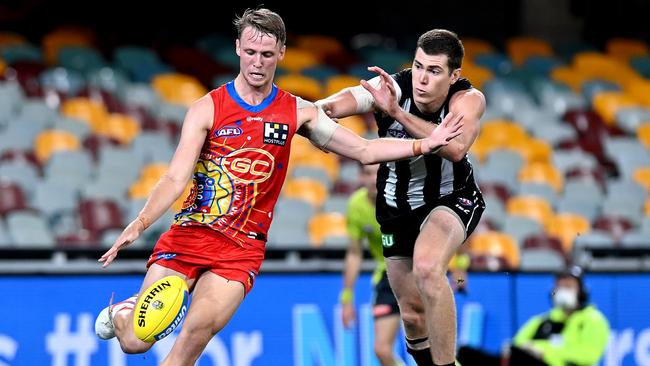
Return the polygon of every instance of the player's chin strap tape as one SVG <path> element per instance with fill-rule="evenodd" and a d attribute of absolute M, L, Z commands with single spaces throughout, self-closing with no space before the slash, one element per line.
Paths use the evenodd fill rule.
<path fill-rule="evenodd" d="M 332 137 L 335 131 L 339 126 L 338 124 L 326 115 L 322 108 L 318 107 L 318 114 L 317 119 L 313 125 L 310 132 L 310 140 L 319 147 L 324 148 L 328 144 Z"/>

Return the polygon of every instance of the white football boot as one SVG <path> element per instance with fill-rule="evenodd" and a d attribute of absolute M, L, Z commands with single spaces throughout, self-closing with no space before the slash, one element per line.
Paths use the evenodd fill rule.
<path fill-rule="evenodd" d="M 118 312 L 126 309 L 129 310 L 133 310 L 135 306 L 137 298 L 137 294 L 125 300 L 112 305 L 113 297 L 112 296 L 108 306 L 101 311 L 96 320 L 95 325 L 95 332 L 98 337 L 105 340 L 115 337 L 115 331 L 113 321 L 114 317 Z"/>

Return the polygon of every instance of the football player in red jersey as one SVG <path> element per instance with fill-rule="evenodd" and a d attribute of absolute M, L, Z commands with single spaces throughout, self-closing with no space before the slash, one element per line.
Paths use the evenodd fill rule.
<path fill-rule="evenodd" d="M 311 103 L 277 88 L 273 83 L 277 63 L 284 57 L 286 34 L 283 21 L 279 15 L 267 9 L 247 9 L 234 23 L 238 32 L 235 49 L 240 58 L 240 72 L 234 80 L 207 94 L 192 105 L 185 118 L 178 147 L 167 171 L 155 187 L 138 217 L 126 227 L 114 244 L 99 260 L 105 268 L 115 259 L 119 251 L 137 239 L 148 226 L 162 215 L 182 193 L 189 180 L 193 179 L 194 189 L 169 231 L 160 236 L 148 263 L 148 270 L 141 287 L 141 292 L 157 280 L 172 274 L 185 279 L 194 295 L 182 329 L 163 365 L 194 365 L 211 338 L 226 325 L 252 286 L 264 256 L 266 237 L 272 218 L 273 209 L 285 178 L 291 141 L 296 132 L 305 137 L 321 148 L 368 164 L 430 153 L 461 134 L 462 115 L 449 120 L 425 138 L 409 141 L 390 139 L 366 140 L 332 121 L 322 110 Z M 140 340 L 133 334 L 133 298 L 102 310 L 96 321 L 96 332 L 103 340 L 117 336 L 124 353 L 140 353 L 147 351 L 153 345 Z"/>

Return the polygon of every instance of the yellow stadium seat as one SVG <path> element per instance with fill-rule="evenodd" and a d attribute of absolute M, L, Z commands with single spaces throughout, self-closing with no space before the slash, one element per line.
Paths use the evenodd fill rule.
<path fill-rule="evenodd" d="M 639 140 L 646 148 L 650 150 L 650 121 L 647 122 L 638 127 L 637 131 L 637 135 Z"/>
<path fill-rule="evenodd" d="M 574 68 L 578 70 L 589 78 L 601 79 L 611 81 L 618 84 L 623 87 L 631 81 L 639 79 L 640 75 L 625 63 L 620 61 L 615 58 L 605 54 L 596 52 L 589 51 L 576 54 L 573 61 Z"/>
<path fill-rule="evenodd" d="M 650 81 L 646 79 L 639 79 L 629 82 L 626 86 L 625 91 L 637 102 L 641 104 L 646 108 L 650 108 Z"/>
<path fill-rule="evenodd" d="M 7 65 L 6 64 L 1 58 L 0 61 L 0 76 L 4 75 L 6 68 Z"/>
<path fill-rule="evenodd" d="M 323 59 L 329 55 L 336 55 L 345 51 L 344 47 L 340 41 L 333 37 L 321 35 L 303 35 L 298 37 L 295 43 L 298 48 L 308 51 L 317 55 L 319 59 Z"/>
<path fill-rule="evenodd" d="M 324 239 L 331 236 L 344 237 L 348 236 L 346 225 L 346 219 L 343 214 L 336 212 L 330 212 L 326 213 L 319 213 L 310 218 L 308 225 L 309 234 L 312 245 L 317 247 L 322 245 Z"/>
<path fill-rule="evenodd" d="M 643 56 L 648 54 L 649 50 L 647 46 L 644 42 L 639 40 L 629 39 L 614 38 L 609 40 L 606 45 L 606 50 L 608 54 L 624 62 L 628 62 L 632 57 L 639 56 Z"/>
<path fill-rule="evenodd" d="M 45 163 L 50 158 L 53 153 L 60 151 L 73 151 L 81 148 L 81 143 L 75 135 L 67 131 L 51 130 L 45 130 L 38 135 L 35 140 L 35 154 L 37 158 L 41 163 Z"/>
<path fill-rule="evenodd" d="M 532 37 L 517 37 L 509 39 L 506 43 L 507 52 L 515 65 L 521 65 L 528 58 L 532 56 L 553 56 L 553 50 L 549 43 L 541 39 Z"/>
<path fill-rule="evenodd" d="M 558 170 L 552 165 L 545 163 L 534 162 L 526 165 L 519 170 L 519 181 L 523 183 L 542 183 L 552 186 L 556 193 L 560 193 L 563 188 L 563 177 L 559 170 Z"/>
<path fill-rule="evenodd" d="M 645 202 L 644 209 L 645 214 L 646 216 L 650 216 L 650 198 L 647 198 Z"/>
<path fill-rule="evenodd" d="M 564 213 L 553 216 L 547 223 L 546 232 L 550 235 L 560 239 L 564 253 L 571 253 L 574 241 L 577 236 L 587 233 L 590 229 L 590 224 L 588 219 L 578 214 Z"/>
<path fill-rule="evenodd" d="M 94 41 L 94 36 L 86 29 L 72 27 L 67 28 L 61 28 L 50 33 L 45 36 L 42 41 L 42 45 L 46 62 L 50 64 L 54 64 L 57 62 L 59 50 L 67 46 L 91 46 Z"/>
<path fill-rule="evenodd" d="M 534 196 L 517 196 L 509 199 L 506 204 L 506 211 L 509 215 L 526 217 L 534 220 L 544 226 L 550 219 L 553 215 L 553 211 L 550 204 L 542 198 Z"/>
<path fill-rule="evenodd" d="M 551 72 L 550 77 L 555 81 L 563 83 L 572 88 L 572 90 L 578 93 L 582 93 L 582 84 L 588 80 L 592 78 L 574 67 L 555 67 Z"/>
<path fill-rule="evenodd" d="M 633 173 L 633 177 L 634 181 L 645 188 L 647 192 L 650 192 L 650 167 L 641 167 L 636 169 Z"/>
<path fill-rule="evenodd" d="M 474 64 L 470 62 L 464 62 L 462 66 L 461 72 L 462 76 L 470 80 L 474 86 L 480 89 L 486 81 L 493 79 L 493 73 L 488 69 Z"/>
<path fill-rule="evenodd" d="M 26 44 L 29 42 L 26 38 L 21 35 L 15 33 L 9 32 L 0 32 L 0 49 L 5 46 L 20 45 Z"/>
<path fill-rule="evenodd" d="M 347 75 L 341 74 L 343 75 L 336 75 L 329 78 L 327 80 L 325 83 L 325 96 L 329 96 L 338 92 L 345 88 L 350 87 L 358 86 L 360 82 L 360 78 L 355 76 Z"/>
<path fill-rule="evenodd" d="M 323 98 L 322 87 L 318 80 L 299 74 L 286 74 L 288 75 L 283 75 L 276 78 L 276 83 L 278 87 L 291 93 L 310 101 L 314 101 Z"/>
<path fill-rule="evenodd" d="M 327 198 L 328 194 L 327 188 L 322 183 L 310 178 L 296 178 L 287 180 L 283 189 L 284 196 L 305 201 L 317 208 L 320 208 Z"/>
<path fill-rule="evenodd" d="M 154 164 L 149 164 L 143 167 L 140 174 L 140 179 L 145 180 L 149 179 L 157 181 L 169 168 L 168 164 L 164 163 L 156 163 Z"/>
<path fill-rule="evenodd" d="M 208 91 L 197 79 L 192 76 L 181 74 L 172 73 L 170 74 L 164 74 L 155 76 L 151 82 L 153 89 L 155 89 L 164 101 L 170 103 L 183 105 L 188 107 L 195 101 L 205 95 Z"/>
<path fill-rule="evenodd" d="M 291 72 L 297 73 L 306 68 L 318 65 L 320 63 L 317 57 L 314 53 L 309 50 L 301 49 L 299 48 L 287 47 L 285 53 L 284 57 L 277 65 Z"/>
<path fill-rule="evenodd" d="M 505 147 L 513 141 L 522 140 L 526 141 L 529 139 L 528 135 L 522 126 L 512 121 L 506 120 L 491 120 L 483 122 L 480 133 L 480 138 L 484 138 L 490 141 L 500 147 Z"/>
<path fill-rule="evenodd" d="M 542 140 L 530 138 L 527 139 L 523 138 L 511 139 L 505 147 L 520 154 L 526 163 L 550 163 L 552 155 L 552 148 L 550 144 Z"/>
<path fill-rule="evenodd" d="M 632 97 L 627 94 L 616 92 L 602 92 L 597 94 L 596 94 L 593 100 L 593 108 L 601 117 L 607 125 L 612 126 L 615 124 L 615 115 L 618 110 L 625 107 L 637 106 L 639 103 L 635 101 Z"/>
<path fill-rule="evenodd" d="M 356 133 L 357 135 L 364 136 L 368 131 L 366 124 L 362 116 L 354 115 L 348 117 L 339 119 L 338 122 L 340 125 L 344 126 L 349 129 Z"/>
<path fill-rule="evenodd" d="M 74 98 L 64 101 L 61 107 L 61 113 L 66 116 L 84 121 L 89 124 L 92 130 L 97 131 L 102 129 L 108 117 L 108 112 L 106 108 L 103 104 L 88 98 L 78 97 L 80 98 Z"/>
<path fill-rule="evenodd" d="M 491 231 L 480 233 L 472 236 L 470 240 L 470 250 L 472 254 L 499 257 L 505 258 L 506 260 L 513 269 L 519 268 L 520 256 L 516 242 L 510 235 L 503 233 Z"/>
<path fill-rule="evenodd" d="M 464 47 L 465 55 L 465 61 L 472 62 L 474 58 L 478 55 L 483 54 L 493 53 L 495 51 L 493 46 L 488 42 L 484 40 L 473 38 L 463 38 L 462 41 Z M 473 83 L 474 83 L 474 79 L 470 79 Z M 463 69 L 463 71 L 465 67 L 465 63 Z"/>
<path fill-rule="evenodd" d="M 110 114 L 103 124 L 101 125 L 99 129 L 94 131 L 97 134 L 115 139 L 122 144 L 130 144 L 134 138 L 138 136 L 140 132 L 140 126 L 137 120 L 129 115 L 120 114 L 114 113 L 116 114 Z"/>

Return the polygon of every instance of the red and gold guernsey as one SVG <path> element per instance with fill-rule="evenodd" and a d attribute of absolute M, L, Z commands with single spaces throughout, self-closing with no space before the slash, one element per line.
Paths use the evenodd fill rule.
<path fill-rule="evenodd" d="M 272 218 L 272 213 L 285 179 L 289 158 L 291 142 L 297 128 L 297 98 L 273 85 L 271 93 L 259 105 L 253 106 L 246 103 L 235 91 L 234 80 L 210 92 L 214 105 L 214 120 L 195 167 L 191 192 L 184 202 L 182 210 L 175 215 L 175 226 L 204 225 L 221 232 L 239 244 L 265 241 Z"/>

